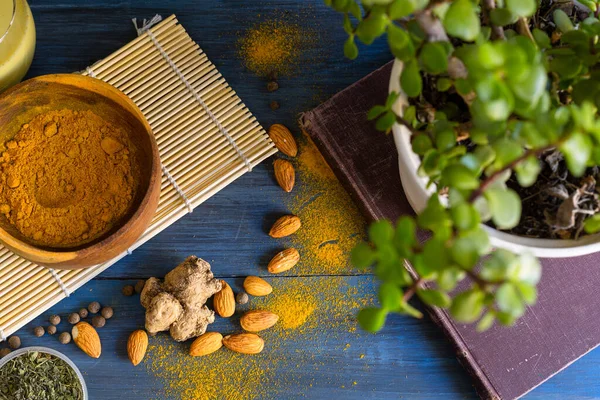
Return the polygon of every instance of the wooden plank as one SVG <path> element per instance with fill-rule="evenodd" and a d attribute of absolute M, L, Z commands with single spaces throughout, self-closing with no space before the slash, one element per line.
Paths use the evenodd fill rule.
<path fill-rule="evenodd" d="M 360 46 L 360 57 L 352 62 L 343 59 L 342 44 L 345 38 L 339 15 L 324 7 L 321 0 L 267 0 L 252 2 L 243 0 L 211 1 L 185 0 L 172 1 L 148 0 L 30 0 L 36 23 L 38 38 L 36 57 L 29 76 L 80 70 L 111 53 L 136 36 L 130 18 L 151 18 L 156 12 L 165 16 L 175 13 L 223 75 L 265 127 L 277 121 L 294 127 L 297 113 L 309 109 L 391 59 L 385 39 L 378 40 L 370 47 Z M 103 278 L 143 277 L 163 274 L 190 253 L 205 256 L 225 276 L 242 276 L 256 272 L 256 267 L 276 246 L 265 234 L 267 215 L 285 212 L 284 195 L 274 184 L 270 165 L 264 164 L 220 193 L 194 212 L 107 271 Z M 380 354 L 368 360 L 370 367 L 362 371 L 365 382 L 352 389 L 342 389 L 334 385 L 320 384 L 305 396 L 311 398 L 342 394 L 343 398 L 468 398 L 474 396 L 467 375 L 456 361 L 448 344 L 432 323 L 395 316 L 381 335 L 360 337 L 351 342 L 351 349 L 368 345 Z M 162 388 L 161 383 L 144 369 L 128 367 L 123 346 L 130 331 L 142 324 L 142 310 L 136 304 L 136 299 L 123 298 L 120 293 L 121 282 L 96 280 L 50 311 L 63 314 L 97 299 L 115 306 L 118 314 L 100 333 L 104 340 L 105 352 L 100 361 L 89 359 L 73 347 L 58 344 L 55 337 L 32 338 L 30 331 L 50 314 L 40 317 L 20 333 L 25 344 L 47 345 L 67 353 L 83 369 L 94 399 L 153 398 Z M 266 82 L 245 70 L 236 54 L 236 40 L 255 22 L 285 13 L 304 27 L 319 32 L 318 42 L 302 56 L 303 67 L 296 76 L 279 78 L 280 90 L 270 94 L 266 92 Z M 529 399 L 600 398 L 598 375 L 600 369 L 600 352 L 594 351 L 531 393 Z M 329 369 L 308 369 L 307 375 L 318 377 L 326 372 L 334 375 L 333 382 L 351 375 L 349 368 L 328 364 Z M 319 361 L 326 362 L 330 357 L 352 363 L 351 353 L 339 353 L 333 350 L 321 354 Z M 296 385 L 284 398 L 298 397 L 302 389 Z M 274 113 L 268 106 L 271 100 L 278 100 L 282 107 Z M 298 369 L 290 367 L 287 374 L 295 374 Z"/>
<path fill-rule="evenodd" d="M 285 398 L 323 398 L 333 391 L 349 399 L 371 398 L 428 397 L 447 398 L 452 397 L 473 398 L 474 391 L 442 335 L 432 324 L 404 317 L 393 317 L 384 331 L 376 336 L 350 329 L 355 311 L 350 305 L 353 300 L 360 301 L 371 298 L 375 288 L 371 277 L 346 277 L 334 283 L 340 288 L 355 287 L 361 288 L 339 306 L 321 305 L 306 322 L 307 328 L 301 333 L 297 330 L 289 331 L 290 340 L 281 339 L 281 335 L 265 332 L 266 348 L 260 356 L 265 365 L 271 365 L 276 358 L 278 367 L 263 378 L 266 386 L 255 392 L 260 397 L 274 397 L 285 394 Z M 124 395 L 142 399 L 180 398 L 180 391 L 165 391 L 164 375 L 148 362 L 135 368 L 128 362 L 126 354 L 126 340 L 131 331 L 143 327 L 144 311 L 139 304 L 139 296 L 126 297 L 121 294 L 122 286 L 136 281 L 95 280 L 30 324 L 20 335 L 24 346 L 37 345 L 52 347 L 70 356 L 83 372 L 92 399 L 122 399 Z M 36 325 L 48 326 L 47 319 L 53 312 L 64 318 L 57 331 L 71 330 L 65 316 L 88 305 L 92 300 L 114 307 L 115 315 L 99 332 L 104 352 L 99 360 L 89 358 L 73 345 L 59 345 L 57 335 L 37 338 L 31 333 Z M 273 295 L 289 293 L 290 284 L 307 285 L 316 288 L 323 285 L 331 285 L 331 278 L 327 277 L 305 279 L 280 277 L 270 279 L 274 289 Z M 218 317 L 211 329 L 226 333 L 239 331 L 238 318 L 226 319 Z M 184 360 L 190 342 L 178 345 L 173 344 L 168 348 Z M 246 365 L 242 360 L 238 369 L 229 366 L 223 367 L 225 372 L 236 371 L 241 374 Z M 207 373 L 203 369 L 204 359 L 194 361 L 198 374 Z M 241 279 L 228 280 L 236 292 L 241 288 Z M 161 335 L 150 340 L 151 344 L 171 342 Z M 253 299 L 248 305 L 258 304 L 258 299 Z M 243 390 L 245 395 L 254 393 Z M 182 371 L 190 372 L 189 366 Z M 149 360 L 154 356 L 151 350 Z M 220 389 L 218 393 L 227 393 Z"/>

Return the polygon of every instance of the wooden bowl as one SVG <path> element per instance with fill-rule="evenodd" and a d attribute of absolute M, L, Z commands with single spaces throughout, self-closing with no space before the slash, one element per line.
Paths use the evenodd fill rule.
<path fill-rule="evenodd" d="M 140 153 L 135 158 L 140 166 L 141 176 L 137 192 L 129 212 L 106 234 L 89 243 L 73 248 L 49 248 L 41 247 L 25 237 L 10 223 L 4 215 L 0 216 L 0 242 L 20 256 L 35 263 L 56 269 L 78 269 L 103 263 L 125 252 L 144 232 L 154 216 L 159 201 L 161 181 L 161 166 L 158 149 L 154 136 L 148 123 L 138 107 L 125 95 L 114 87 L 99 80 L 74 74 L 56 74 L 37 77 L 21 83 L 0 95 L 0 142 L 4 142 L 15 136 L 22 126 L 39 114 L 66 108 L 79 111 L 90 110 L 107 121 L 123 129 Z"/>

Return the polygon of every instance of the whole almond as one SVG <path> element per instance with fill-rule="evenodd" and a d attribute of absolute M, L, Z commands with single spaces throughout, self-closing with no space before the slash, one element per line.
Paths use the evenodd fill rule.
<path fill-rule="evenodd" d="M 264 347 L 264 343 L 263 339 L 259 336 L 253 333 L 243 333 L 230 335 L 224 337 L 222 342 L 224 346 L 233 351 L 244 354 L 257 354 L 261 352 Z"/>
<path fill-rule="evenodd" d="M 242 328 L 247 331 L 252 332 L 258 332 L 269 328 L 275 325 L 279 319 L 278 315 L 268 311 L 260 310 L 253 310 L 247 312 L 241 317 L 240 322 Z"/>
<path fill-rule="evenodd" d="M 280 252 L 269 262 L 268 267 L 268 272 L 275 274 L 283 272 L 288 270 L 295 266 L 298 262 L 300 258 L 300 255 L 297 250 L 293 248 L 289 248 Z"/>
<path fill-rule="evenodd" d="M 99 358 L 101 354 L 101 344 L 99 336 L 96 330 L 87 322 L 80 322 L 72 327 L 72 337 L 75 343 L 84 353 L 93 358 Z"/>
<path fill-rule="evenodd" d="M 273 162 L 274 167 L 274 171 L 275 177 L 278 183 L 283 190 L 287 192 L 291 192 L 294 186 L 295 182 L 295 171 L 293 165 L 288 161 L 282 159 L 278 159 Z"/>
<path fill-rule="evenodd" d="M 208 355 L 218 350 L 222 347 L 223 336 L 217 332 L 207 332 L 195 339 L 191 346 L 190 351 L 190 355 L 195 357 Z"/>
<path fill-rule="evenodd" d="M 262 278 L 255 276 L 249 276 L 245 278 L 243 285 L 244 288 L 247 293 L 253 296 L 265 296 L 271 293 L 273 290 L 272 286 Z"/>
<path fill-rule="evenodd" d="M 222 317 L 226 318 L 230 317 L 234 314 L 235 310 L 235 298 L 234 293 L 230 286 L 226 282 L 222 280 L 222 289 L 214 295 L 214 307 L 218 314 Z"/>
<path fill-rule="evenodd" d="M 148 337 L 147 333 L 143 330 L 137 330 L 132 332 L 128 340 L 127 347 L 127 351 L 129 359 L 135 367 L 142 361 L 145 356 L 147 350 L 148 344 Z"/>
<path fill-rule="evenodd" d="M 301 227 L 301 223 L 300 218 L 294 215 L 284 215 L 275 222 L 270 230 L 269 235 L 274 238 L 280 238 L 288 236 L 294 233 Z"/>
<path fill-rule="evenodd" d="M 268 133 L 269 136 L 277 148 L 283 153 L 291 157 L 295 157 L 298 151 L 296 142 L 288 128 L 281 124 L 274 124 L 269 128 Z"/>

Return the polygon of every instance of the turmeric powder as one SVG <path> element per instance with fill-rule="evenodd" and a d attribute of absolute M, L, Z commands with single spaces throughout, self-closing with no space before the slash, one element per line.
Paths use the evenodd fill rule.
<path fill-rule="evenodd" d="M 135 197 L 140 174 L 138 165 L 133 161 L 135 149 L 124 130 L 108 122 L 91 111 L 76 111 L 65 109 L 40 114 L 22 127 L 15 137 L 1 145 L 0 172 L 0 213 L 29 241 L 39 245 L 54 248 L 74 247 L 93 241 L 108 232 L 129 211 Z"/>

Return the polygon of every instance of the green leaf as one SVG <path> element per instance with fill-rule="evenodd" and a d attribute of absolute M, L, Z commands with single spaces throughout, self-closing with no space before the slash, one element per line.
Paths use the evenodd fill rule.
<path fill-rule="evenodd" d="M 356 34 L 359 39 L 364 43 L 368 45 L 372 43 L 375 39 L 383 34 L 386 30 L 389 20 L 386 14 L 380 12 L 376 13 L 372 12 L 368 17 L 360 21 L 356 29 Z"/>
<path fill-rule="evenodd" d="M 429 73 L 435 75 L 445 72 L 448 68 L 448 56 L 442 42 L 429 42 L 424 44 L 419 54 L 419 58 L 424 70 Z"/>
<path fill-rule="evenodd" d="M 468 94 L 473 90 L 471 85 L 468 80 L 460 78 L 455 81 L 455 87 L 457 91 L 459 94 L 464 96 Z"/>
<path fill-rule="evenodd" d="M 343 23 L 344 31 L 349 35 L 353 35 L 353 31 L 354 29 L 351 22 L 348 14 L 346 13 L 343 18 Z"/>
<path fill-rule="evenodd" d="M 497 312 L 496 315 L 497 320 L 503 325 L 505 326 L 509 326 L 513 325 L 517 318 L 517 317 L 514 316 L 508 313 L 502 312 Z"/>
<path fill-rule="evenodd" d="M 537 180 L 539 174 L 541 170 L 540 162 L 538 158 L 533 156 L 527 158 L 516 166 L 515 170 L 518 182 L 523 187 L 528 187 L 534 184 Z"/>
<path fill-rule="evenodd" d="M 521 145 L 517 141 L 506 138 L 500 138 L 491 145 L 494 152 L 496 156 L 494 164 L 497 170 L 507 165 L 518 158 L 522 155 L 524 151 Z"/>
<path fill-rule="evenodd" d="M 539 47 L 543 49 L 547 49 L 551 47 L 551 41 L 547 34 L 543 31 L 537 28 L 533 29 L 532 34 L 535 40 Z"/>
<path fill-rule="evenodd" d="M 449 130 L 444 130 L 437 132 L 435 136 L 436 146 L 440 151 L 444 152 L 452 148 L 456 145 L 456 135 L 452 129 L 447 129 Z"/>
<path fill-rule="evenodd" d="M 408 97 L 414 97 L 418 96 L 421 92 L 422 88 L 422 80 L 419 69 L 418 64 L 416 60 L 411 60 L 406 62 L 403 69 L 400 80 L 401 86 L 404 91 Z"/>
<path fill-rule="evenodd" d="M 491 188 L 485 191 L 484 195 L 488 203 L 489 208 L 492 215 L 492 219 L 495 225 L 500 229 L 510 229 L 515 227 L 519 222 L 521 214 L 521 200 L 516 192 L 510 189 Z"/>
<path fill-rule="evenodd" d="M 584 228 L 586 233 L 591 234 L 596 233 L 600 231 L 600 214 L 596 214 L 585 220 L 584 224 Z"/>
<path fill-rule="evenodd" d="M 518 268 L 518 260 L 517 256 L 509 251 L 502 249 L 496 249 L 483 263 L 480 272 L 481 277 L 487 281 L 496 282 L 507 280 L 514 276 Z"/>
<path fill-rule="evenodd" d="M 473 5 L 470 0 L 454 0 L 451 4 L 446 13 L 443 23 L 444 27 L 449 35 L 453 36 L 466 41 L 472 41 L 476 39 L 480 31 L 480 20 Z"/>
<path fill-rule="evenodd" d="M 351 60 L 353 60 L 357 58 L 358 54 L 358 48 L 355 43 L 354 40 L 354 35 L 350 35 L 346 41 L 345 41 L 343 50 L 344 52 L 345 57 Z"/>
<path fill-rule="evenodd" d="M 475 208 L 470 204 L 466 202 L 458 204 L 450 209 L 450 214 L 455 225 L 459 230 L 463 231 L 467 231 L 475 228 L 480 223 L 480 219 L 479 214 Z"/>
<path fill-rule="evenodd" d="M 423 314 L 418 310 L 405 301 L 400 307 L 400 308 L 396 310 L 396 312 L 409 315 L 415 318 L 419 319 L 423 317 Z"/>
<path fill-rule="evenodd" d="M 511 283 L 505 283 L 500 286 L 496 292 L 496 303 L 499 310 L 509 314 L 517 318 L 522 316 L 525 311 L 525 307 L 518 291 L 516 287 Z"/>
<path fill-rule="evenodd" d="M 570 19 L 565 12 L 561 9 L 556 9 L 553 14 L 553 18 L 556 25 L 561 32 L 565 33 L 573 29 L 574 29 L 573 23 L 572 23 Z"/>
<path fill-rule="evenodd" d="M 332 1 L 331 5 L 334 10 L 341 12 L 345 11 L 345 9 L 350 1 L 351 0 L 332 0 Z"/>
<path fill-rule="evenodd" d="M 370 109 L 367 115 L 367 119 L 369 120 L 373 120 L 377 118 L 385 112 L 388 111 L 386 107 L 381 105 L 377 105 Z"/>
<path fill-rule="evenodd" d="M 388 11 L 389 18 L 393 20 L 398 20 L 407 16 L 411 14 L 415 9 L 415 0 L 394 0 L 389 6 Z"/>
<path fill-rule="evenodd" d="M 459 322 L 470 323 L 478 319 L 483 309 L 485 294 L 481 291 L 475 289 L 471 289 L 457 295 L 454 299 L 450 308 L 450 312 L 455 319 Z"/>
<path fill-rule="evenodd" d="M 415 153 L 419 155 L 423 155 L 433 147 L 432 141 L 428 135 L 424 134 L 418 134 L 412 138 L 411 145 L 412 143 L 412 148 Z"/>
<path fill-rule="evenodd" d="M 417 242 L 416 237 L 416 224 L 413 218 L 408 216 L 403 216 L 398 219 L 394 236 L 394 241 L 396 245 L 401 244 L 408 247 L 414 246 Z"/>
<path fill-rule="evenodd" d="M 394 229 L 391 223 L 387 220 L 380 220 L 371 224 L 369 228 L 369 239 L 377 246 L 385 245 L 390 243 L 394 235 Z"/>
<path fill-rule="evenodd" d="M 591 150 L 593 147 L 593 143 L 589 137 L 581 133 L 574 133 L 560 146 L 560 150 L 563 154 L 569 171 L 576 177 L 582 176 L 585 171 L 586 167 L 591 155 Z"/>
<path fill-rule="evenodd" d="M 582 65 L 579 59 L 575 57 L 571 56 L 556 56 L 550 61 L 549 70 L 556 73 L 563 79 L 567 79 L 572 78 L 578 75 L 582 69 Z"/>
<path fill-rule="evenodd" d="M 436 83 L 437 89 L 438 91 L 443 92 L 447 91 L 448 90 L 452 87 L 452 80 L 448 78 L 439 78 Z"/>
<path fill-rule="evenodd" d="M 459 281 L 463 279 L 465 275 L 464 271 L 460 270 L 457 268 L 448 268 L 438 273 L 437 283 L 439 288 L 443 290 L 449 291 L 454 289 Z"/>
<path fill-rule="evenodd" d="M 400 94 L 399 93 L 394 91 L 395 92 L 390 93 L 387 98 L 385 103 L 385 107 L 388 109 L 390 109 L 392 108 L 394 104 L 400 96 Z"/>
<path fill-rule="evenodd" d="M 361 21 L 362 19 L 362 13 L 359 4 L 354 1 L 351 1 L 349 6 L 348 10 L 357 20 Z"/>
<path fill-rule="evenodd" d="M 443 186 L 448 186 L 463 190 L 472 190 L 478 188 L 480 184 L 479 180 L 470 169 L 461 164 L 454 164 L 445 168 L 442 173 L 441 184 Z"/>
<path fill-rule="evenodd" d="M 449 307 L 452 302 L 449 296 L 445 293 L 441 291 L 437 290 L 432 290 L 418 289 L 417 294 L 421 300 L 425 303 L 429 305 L 438 307 L 445 308 Z"/>
<path fill-rule="evenodd" d="M 388 34 L 388 44 L 393 55 L 397 58 L 402 61 L 407 61 L 415 57 L 415 48 L 413 43 L 408 33 L 403 29 L 393 24 L 389 24 L 387 32 Z"/>
<path fill-rule="evenodd" d="M 360 325 L 364 330 L 374 333 L 378 331 L 382 328 L 385 323 L 387 311 L 382 309 L 373 307 L 368 307 L 370 308 L 365 308 L 359 311 L 357 318 Z"/>
<path fill-rule="evenodd" d="M 420 275 L 427 277 L 436 272 L 443 270 L 449 263 L 449 256 L 448 251 L 443 240 L 440 240 L 434 237 L 425 242 L 423 249 L 423 264 L 422 268 L 419 272 Z"/>
<path fill-rule="evenodd" d="M 374 250 L 366 243 L 362 242 L 357 245 L 352 249 L 351 254 L 351 260 L 352 264 L 358 268 L 366 268 L 370 266 L 375 262 L 376 254 Z"/>
<path fill-rule="evenodd" d="M 484 229 L 478 226 L 474 229 L 460 234 L 453 243 L 450 249 L 454 262 L 464 268 L 471 269 L 479 260 L 481 256 L 489 252 L 490 245 L 488 236 Z"/>
<path fill-rule="evenodd" d="M 580 3 L 594 12 L 597 11 L 597 5 L 595 1 L 591 0 L 579 0 L 579 4 Z"/>
<path fill-rule="evenodd" d="M 520 294 L 522 299 L 526 304 L 531 305 L 536 303 L 537 297 L 537 290 L 535 286 L 522 283 L 515 283 L 515 286 L 518 290 Z"/>
<path fill-rule="evenodd" d="M 385 132 L 389 132 L 396 121 L 396 116 L 394 112 L 392 111 L 388 111 L 384 114 L 378 119 L 375 125 L 375 128 L 380 131 Z"/>
<path fill-rule="evenodd" d="M 491 23 L 497 26 L 505 26 L 516 22 L 517 18 L 511 11 L 505 8 L 495 8 L 489 11 Z"/>
<path fill-rule="evenodd" d="M 488 329 L 492 327 L 495 320 L 495 313 L 494 313 L 490 311 L 484 315 L 478 323 L 476 328 L 479 333 L 484 332 L 488 330 Z"/>
<path fill-rule="evenodd" d="M 511 12 L 520 17 L 528 17 L 534 14 L 537 8 L 536 0 L 506 0 L 506 6 Z"/>
<path fill-rule="evenodd" d="M 383 309 L 390 311 L 395 310 L 399 308 L 403 302 L 403 295 L 402 291 L 393 283 L 387 282 L 380 285 L 379 290 L 379 300 L 381 304 Z"/>

